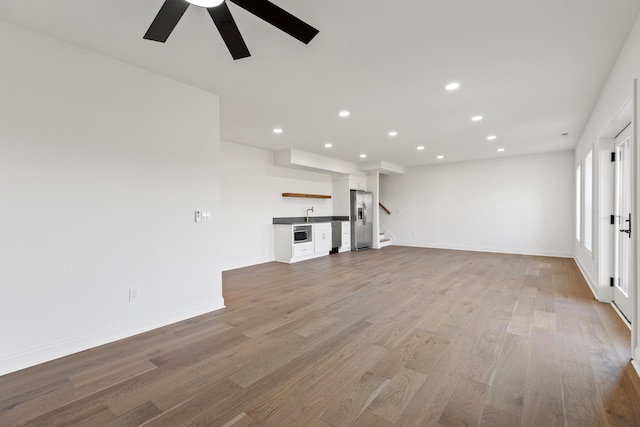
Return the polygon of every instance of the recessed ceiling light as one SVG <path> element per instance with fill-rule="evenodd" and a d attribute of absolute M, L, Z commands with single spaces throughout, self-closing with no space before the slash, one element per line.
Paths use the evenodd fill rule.
<path fill-rule="evenodd" d="M 283 129 L 279 128 L 275 128 L 274 127 L 273 132 L 277 134 L 281 134 L 283 131 Z"/>
<path fill-rule="evenodd" d="M 472 117 L 472 119 L 470 119 L 474 122 L 478 122 L 482 120 L 483 120 L 483 116 L 479 115 Z"/>
<path fill-rule="evenodd" d="M 451 91 L 457 90 L 460 86 L 460 84 L 456 82 L 454 82 L 447 84 L 445 87 L 446 90 Z"/>
<path fill-rule="evenodd" d="M 505 150 L 505 148 L 498 148 L 497 151 L 500 152 L 504 152 Z"/>
<path fill-rule="evenodd" d="M 365 154 L 360 154 L 360 158 L 365 158 L 368 156 Z"/>
<path fill-rule="evenodd" d="M 325 143 L 324 146 L 326 148 L 332 148 L 333 144 L 332 146 L 332 143 Z"/>
<path fill-rule="evenodd" d="M 560 135 L 564 136 L 568 136 L 568 134 L 569 133 L 565 132 Z"/>
<path fill-rule="evenodd" d="M 345 110 L 339 112 L 339 116 L 345 118 L 343 117 L 348 117 L 350 116 L 350 112 Z"/>
<path fill-rule="evenodd" d="M 439 155 L 438 154 L 437 159 L 444 159 L 444 155 Z"/>
<path fill-rule="evenodd" d="M 490 141 L 496 140 L 497 136 L 495 135 L 489 135 L 491 136 L 487 136 L 487 140 L 491 140 Z"/>
<path fill-rule="evenodd" d="M 419 151 L 421 151 L 425 149 L 425 147 L 423 146 L 418 146 L 417 149 Z"/>
<path fill-rule="evenodd" d="M 189 4 L 190 3 L 197 6 L 207 8 L 214 7 L 220 5 L 225 0 L 187 0 Z"/>
<path fill-rule="evenodd" d="M 387 134 L 391 137 L 394 137 L 398 135 L 398 132 L 396 131 L 391 131 Z"/>

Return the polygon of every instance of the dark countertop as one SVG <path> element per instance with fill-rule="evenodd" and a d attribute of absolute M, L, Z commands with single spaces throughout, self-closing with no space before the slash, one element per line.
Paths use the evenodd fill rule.
<path fill-rule="evenodd" d="M 335 221 L 349 221 L 349 216 L 315 216 L 313 217 L 309 217 L 309 223 L 323 223 Z M 299 224 L 306 223 L 306 217 L 283 217 L 277 218 L 273 217 L 273 224 Z"/>

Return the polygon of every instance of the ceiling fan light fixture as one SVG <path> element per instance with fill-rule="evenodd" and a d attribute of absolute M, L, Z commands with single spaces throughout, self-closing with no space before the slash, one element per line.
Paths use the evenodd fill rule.
<path fill-rule="evenodd" d="M 189 3 L 193 5 L 205 8 L 209 8 L 217 6 L 223 3 L 225 1 L 223 0 L 185 0 Z"/>
<path fill-rule="evenodd" d="M 250 53 L 227 4 L 224 0 L 165 0 L 158 13 L 144 35 L 143 39 L 165 43 L 190 5 L 205 8 L 212 19 L 233 59 L 236 60 L 249 57 Z M 319 31 L 303 21 L 267 0 L 231 0 L 238 6 L 305 44 L 307 44 L 317 35 Z"/>

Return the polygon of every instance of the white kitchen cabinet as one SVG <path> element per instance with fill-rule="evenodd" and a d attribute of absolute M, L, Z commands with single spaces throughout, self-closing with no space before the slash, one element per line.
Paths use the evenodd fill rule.
<path fill-rule="evenodd" d="M 341 224 L 341 231 L 342 229 L 341 238 L 341 245 L 339 248 L 339 252 L 351 251 L 351 224 L 347 221 L 343 221 Z"/>
<path fill-rule="evenodd" d="M 327 223 L 299 224 L 274 224 L 274 253 L 276 261 L 287 263 L 293 263 L 314 258 L 328 255 L 331 250 L 331 222 Z M 298 243 L 294 243 L 293 234 L 293 229 L 299 225 L 311 226 L 311 241 Z"/>
<path fill-rule="evenodd" d="M 305 258 L 315 254 L 314 242 L 307 242 L 301 243 L 293 244 L 292 258 Z"/>
<path fill-rule="evenodd" d="M 331 223 L 329 222 L 327 223 L 319 223 L 313 224 L 313 233 L 314 247 L 315 253 L 320 254 L 328 255 L 332 248 L 332 232 Z"/>
<path fill-rule="evenodd" d="M 367 189 L 366 184 L 367 186 L 367 175 L 350 175 L 349 178 L 349 186 L 350 190 L 365 190 Z"/>

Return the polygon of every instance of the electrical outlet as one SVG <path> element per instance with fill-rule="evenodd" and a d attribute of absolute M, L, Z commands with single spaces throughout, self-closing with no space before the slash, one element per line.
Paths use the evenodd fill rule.
<path fill-rule="evenodd" d="M 203 221 L 203 217 L 202 212 L 203 211 L 197 210 L 195 212 L 195 222 L 198 223 L 199 223 Z"/>
<path fill-rule="evenodd" d="M 140 292 L 140 291 L 139 287 L 134 287 L 129 289 L 129 302 L 135 302 L 139 300 Z"/>

